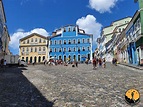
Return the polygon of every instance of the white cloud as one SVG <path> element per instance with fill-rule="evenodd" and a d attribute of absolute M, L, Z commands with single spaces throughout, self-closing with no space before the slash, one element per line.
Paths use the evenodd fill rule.
<path fill-rule="evenodd" d="M 76 23 L 79 27 L 80 28 L 86 31 L 85 32 L 85 33 L 92 34 L 93 34 L 93 43 L 95 46 L 97 37 L 99 37 L 101 30 L 102 24 L 101 24 L 95 20 L 97 19 L 92 15 L 88 15 L 85 17 L 81 17 L 83 18 L 78 19 Z"/>
<path fill-rule="evenodd" d="M 92 9 L 96 9 L 95 10 L 100 12 L 101 13 L 107 12 L 111 12 L 111 8 L 113 8 L 119 0 L 89 0 L 89 5 Z"/>
<path fill-rule="evenodd" d="M 18 52 L 19 46 L 19 39 L 20 39 L 33 33 L 37 33 L 42 35 L 45 36 L 49 36 L 49 34 L 45 29 L 41 28 L 36 28 L 28 32 L 26 32 L 22 29 L 21 28 L 19 29 L 14 33 L 10 35 L 10 38 L 11 40 L 9 44 L 10 47 L 17 50 Z"/>

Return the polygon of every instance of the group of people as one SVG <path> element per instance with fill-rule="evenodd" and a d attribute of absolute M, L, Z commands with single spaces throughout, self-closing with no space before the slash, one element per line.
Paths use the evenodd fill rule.
<path fill-rule="evenodd" d="M 93 69 L 96 69 L 99 64 L 99 67 L 101 67 L 105 68 L 106 66 L 106 62 L 105 58 L 101 59 L 102 58 L 94 58 L 93 61 Z"/>

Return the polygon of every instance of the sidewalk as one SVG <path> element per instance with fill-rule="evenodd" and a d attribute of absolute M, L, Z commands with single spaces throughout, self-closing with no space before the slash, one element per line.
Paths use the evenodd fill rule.
<path fill-rule="evenodd" d="M 130 67 L 141 70 L 143 70 L 143 66 L 139 66 L 131 64 L 125 63 L 120 63 L 118 64 Z"/>

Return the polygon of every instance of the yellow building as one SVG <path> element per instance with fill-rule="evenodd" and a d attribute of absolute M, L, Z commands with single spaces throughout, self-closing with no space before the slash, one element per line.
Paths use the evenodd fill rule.
<path fill-rule="evenodd" d="M 36 33 L 32 33 L 34 34 L 31 34 L 21 39 L 20 38 L 19 55 L 21 60 L 24 59 L 27 63 L 31 63 L 35 62 L 36 63 L 40 63 L 44 61 L 45 60 L 49 60 L 49 50 L 48 45 L 49 47 L 49 41 L 48 37 L 46 37 Z"/>

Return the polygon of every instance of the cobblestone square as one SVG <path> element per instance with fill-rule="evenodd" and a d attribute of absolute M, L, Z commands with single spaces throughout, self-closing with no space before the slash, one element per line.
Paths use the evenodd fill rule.
<path fill-rule="evenodd" d="M 60 65 L 56 66 L 40 65 L 34 65 L 36 66 L 29 65 L 28 67 L 20 68 L 12 67 L 14 68 L 6 68 L 3 73 L 1 68 L 0 77 L 0 103 L 0 107 L 31 107 L 29 106 L 36 107 L 130 107 L 125 101 L 124 97 L 126 90 L 133 88 L 139 91 L 141 96 L 140 101 L 135 107 L 143 107 L 143 71 L 127 67 L 121 65 L 115 66 L 108 63 L 106 68 L 101 68 L 100 66 L 97 70 L 93 70 L 92 65 L 80 64 L 78 68 L 70 66 L 72 65 L 66 66 Z"/>

